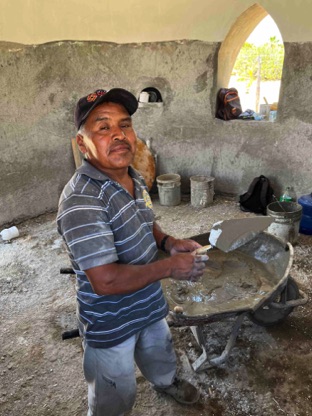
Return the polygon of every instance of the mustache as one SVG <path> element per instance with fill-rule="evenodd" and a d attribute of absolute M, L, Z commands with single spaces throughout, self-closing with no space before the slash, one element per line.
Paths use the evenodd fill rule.
<path fill-rule="evenodd" d="M 132 148 L 130 143 L 126 138 L 122 140 L 118 140 L 118 139 L 114 141 L 114 142 L 110 147 L 110 151 L 113 150 L 115 149 L 113 148 L 119 147 L 121 145 L 126 145 L 129 149 L 130 151 Z"/>

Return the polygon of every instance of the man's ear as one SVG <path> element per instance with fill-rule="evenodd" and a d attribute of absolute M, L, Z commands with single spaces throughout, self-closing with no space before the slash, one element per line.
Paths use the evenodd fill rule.
<path fill-rule="evenodd" d="M 87 149 L 86 149 L 83 137 L 81 134 L 77 134 L 76 139 L 77 144 L 79 149 L 81 153 L 85 154 L 87 151 Z"/>

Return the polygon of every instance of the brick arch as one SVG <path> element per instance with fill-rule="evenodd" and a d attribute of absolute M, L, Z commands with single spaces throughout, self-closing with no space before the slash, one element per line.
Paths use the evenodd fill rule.
<path fill-rule="evenodd" d="M 225 87 L 228 85 L 237 56 L 241 48 L 246 40 L 255 28 L 268 14 L 266 10 L 258 4 L 254 4 L 239 16 L 229 31 L 220 48 L 218 58 L 218 78 L 217 82 L 218 88 Z"/>

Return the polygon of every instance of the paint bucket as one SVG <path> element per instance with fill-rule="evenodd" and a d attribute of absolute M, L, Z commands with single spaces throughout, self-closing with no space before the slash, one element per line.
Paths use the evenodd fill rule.
<path fill-rule="evenodd" d="M 181 201 L 181 179 L 180 175 L 176 174 L 164 174 L 157 177 L 156 179 L 158 190 L 160 205 L 168 206 L 172 206 L 179 205 Z"/>
<path fill-rule="evenodd" d="M 293 244 L 297 242 L 299 231 L 299 227 L 302 214 L 302 206 L 295 202 L 288 202 L 284 201 L 282 202 L 274 202 L 270 203 L 267 207 L 267 215 L 274 218 L 274 222 L 268 227 L 267 231 L 272 234 L 279 238 L 285 242 L 289 242 Z"/>
<path fill-rule="evenodd" d="M 204 176 L 190 176 L 191 188 L 191 205 L 195 207 L 200 208 L 206 207 L 213 202 L 214 192 L 214 179 L 216 178 Z"/>

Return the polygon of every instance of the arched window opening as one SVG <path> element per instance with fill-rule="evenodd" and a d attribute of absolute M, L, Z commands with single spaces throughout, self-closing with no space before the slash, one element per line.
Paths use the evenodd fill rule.
<path fill-rule="evenodd" d="M 238 90 L 243 111 L 250 110 L 264 115 L 267 121 L 271 110 L 278 110 L 278 103 L 284 57 L 284 47 L 282 37 L 277 26 L 271 16 L 267 15 L 256 27 L 243 45 L 236 59 L 228 85 L 230 87 L 234 87 Z"/>

